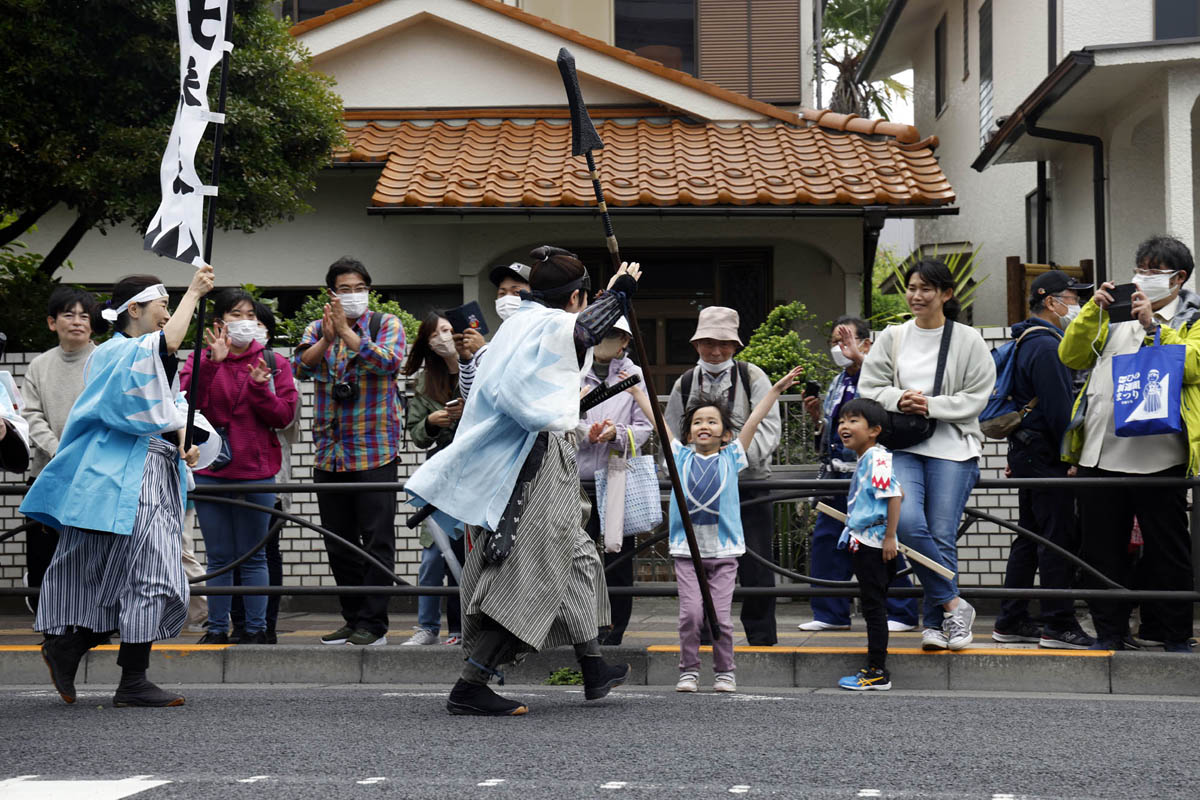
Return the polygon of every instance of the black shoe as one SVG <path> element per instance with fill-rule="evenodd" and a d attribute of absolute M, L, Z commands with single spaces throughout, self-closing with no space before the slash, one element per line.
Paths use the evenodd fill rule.
<path fill-rule="evenodd" d="M 585 697 L 588 701 L 605 697 L 612 689 L 625 683 L 629 676 L 631 669 L 629 664 L 624 664 L 617 666 L 607 664 L 601 657 L 584 657 L 580 661 L 585 690 Z"/>
<path fill-rule="evenodd" d="M 1039 648 L 1081 650 L 1090 648 L 1097 641 L 1079 628 L 1060 631 L 1044 630 L 1039 640 Z"/>
<path fill-rule="evenodd" d="M 185 700 L 182 696 L 173 694 L 165 691 L 147 679 L 144 672 L 123 674 L 119 685 L 113 697 L 113 707 L 174 707 L 184 705 Z"/>
<path fill-rule="evenodd" d="M 1097 638 L 1094 644 L 1089 647 L 1090 650 L 1110 650 L 1119 651 L 1129 649 L 1125 645 L 1122 639 L 1116 638 Z"/>
<path fill-rule="evenodd" d="M 240 645 L 263 645 L 267 644 L 267 636 L 265 631 L 259 631 L 254 633 L 245 633 L 236 644 Z"/>
<path fill-rule="evenodd" d="M 992 635 L 994 641 L 1002 643 L 1039 643 L 1043 638 L 1043 627 L 1028 619 L 1023 619 L 1012 625 L 995 625 Z"/>
<path fill-rule="evenodd" d="M 266 644 L 271 645 L 277 644 L 277 632 L 273 629 L 268 629 L 265 634 L 266 638 Z"/>
<path fill-rule="evenodd" d="M 604 646 L 620 646 L 623 640 L 624 630 L 613 630 L 599 638 L 599 643 Z"/>
<path fill-rule="evenodd" d="M 244 627 L 240 626 L 234 626 L 228 637 L 229 643 L 234 644 L 240 643 L 242 639 L 246 637 L 246 631 Z"/>
<path fill-rule="evenodd" d="M 75 702 L 77 697 L 74 681 L 81 661 L 89 648 L 89 643 L 84 635 L 75 633 L 58 636 L 48 636 L 41 646 L 42 657 L 49 670 L 52 681 L 61 698 L 68 704 Z"/>
<path fill-rule="evenodd" d="M 474 684 L 459 679 L 453 687 L 447 702 L 446 707 L 451 715 L 500 716 L 515 716 L 527 714 L 528 709 L 525 705 L 500 696 L 486 685 Z"/>
<path fill-rule="evenodd" d="M 226 645 L 231 643 L 229 635 L 224 632 L 215 632 L 209 631 L 203 635 L 197 644 L 202 645 Z"/>

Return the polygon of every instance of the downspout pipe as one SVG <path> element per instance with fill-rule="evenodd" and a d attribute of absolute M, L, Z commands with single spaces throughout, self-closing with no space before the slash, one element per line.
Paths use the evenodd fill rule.
<path fill-rule="evenodd" d="M 1038 127 L 1036 119 L 1027 119 L 1026 124 L 1026 134 L 1032 137 L 1085 145 L 1092 147 L 1093 163 L 1093 182 L 1095 277 L 1097 285 L 1107 279 L 1105 200 L 1104 147 L 1102 138 L 1093 135 Z"/>
<path fill-rule="evenodd" d="M 863 319 L 869 320 L 873 314 L 873 270 L 881 231 L 888 216 L 887 207 L 869 206 L 864 209 L 863 222 L 863 258 L 862 291 L 861 303 Z"/>

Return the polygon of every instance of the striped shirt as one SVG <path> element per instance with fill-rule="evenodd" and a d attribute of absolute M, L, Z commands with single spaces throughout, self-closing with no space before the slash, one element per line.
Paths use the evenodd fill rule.
<path fill-rule="evenodd" d="M 405 334 L 399 318 L 384 313 L 376 342 L 370 339 L 368 315 L 380 312 L 369 312 L 354 322 L 354 330 L 363 340 L 357 351 L 351 352 L 340 337 L 326 351 L 323 361 L 313 368 L 306 367 L 301 360 L 303 352 L 321 338 L 321 320 L 316 320 L 308 326 L 293 358 L 299 379 L 314 381 L 315 408 L 313 434 L 316 451 L 315 469 L 335 472 L 362 471 L 383 466 L 396 458 L 403 430 L 400 397 L 396 381 L 406 349 Z M 335 400 L 332 393 L 335 385 L 340 382 L 357 383 L 358 399 L 349 402 Z"/>

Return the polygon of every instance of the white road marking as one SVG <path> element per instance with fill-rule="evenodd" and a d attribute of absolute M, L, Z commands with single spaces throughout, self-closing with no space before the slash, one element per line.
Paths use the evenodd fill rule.
<path fill-rule="evenodd" d="M 356 781 L 357 784 L 364 785 L 371 785 L 380 783 L 385 781 L 388 779 L 385 777 L 372 777 L 365 779 Z"/>
<path fill-rule="evenodd" d="M 1009 793 L 997 793 L 992 795 L 992 800 L 1016 800 L 1016 795 Z"/>
<path fill-rule="evenodd" d="M 482 787 L 494 787 L 499 785 L 505 782 L 505 779 L 493 778 L 477 783 L 477 786 Z"/>
<path fill-rule="evenodd" d="M 611 781 L 601 784 L 599 788 L 604 789 L 621 789 L 626 787 L 628 783 L 621 781 Z"/>
<path fill-rule="evenodd" d="M 254 776 L 243 779 L 239 779 L 238 782 L 243 783 L 250 784 L 266 780 L 267 780 L 271 777 L 268 775 L 260 775 L 258 776 Z"/>
<path fill-rule="evenodd" d="M 726 700 L 745 701 L 751 702 L 758 701 L 781 701 L 787 699 L 780 696 L 771 696 L 747 694 L 731 694 L 726 696 Z"/>
<path fill-rule="evenodd" d="M 7 800 L 44 800 L 49 797 L 58 800 L 119 800 L 172 782 L 168 780 L 150 780 L 150 776 L 138 776 L 115 780 L 36 780 L 36 774 L 0 781 L 0 795 Z"/>
<path fill-rule="evenodd" d="M 882 797 L 882 791 L 878 789 L 863 788 L 858 791 L 857 797 Z"/>
<path fill-rule="evenodd" d="M 728 791 L 735 794 L 743 794 L 748 793 L 750 789 L 750 785 L 736 785 L 731 787 Z"/>

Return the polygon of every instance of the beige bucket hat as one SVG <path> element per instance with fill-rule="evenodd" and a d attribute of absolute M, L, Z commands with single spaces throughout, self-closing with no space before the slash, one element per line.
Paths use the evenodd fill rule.
<path fill-rule="evenodd" d="M 696 331 L 690 341 L 694 342 L 701 339 L 710 339 L 722 341 L 736 341 L 739 346 L 743 345 L 738 332 L 740 319 L 737 311 L 728 307 L 710 306 L 701 310 L 699 317 Z"/>

